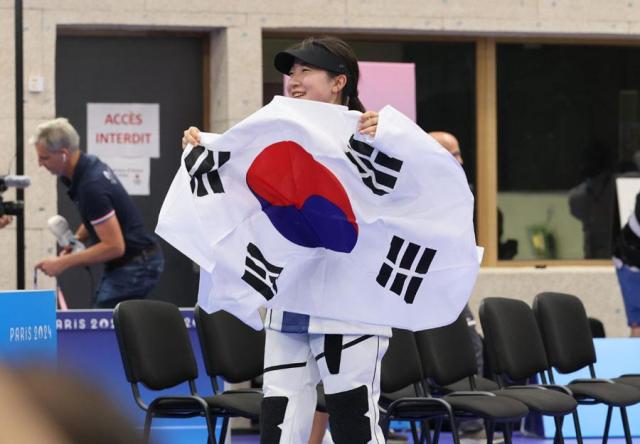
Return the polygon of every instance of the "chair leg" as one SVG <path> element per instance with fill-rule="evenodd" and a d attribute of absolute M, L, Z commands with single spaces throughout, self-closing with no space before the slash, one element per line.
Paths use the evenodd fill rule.
<path fill-rule="evenodd" d="M 428 420 L 421 421 L 421 425 L 422 429 L 421 439 L 420 443 L 433 444 L 437 444 L 439 439 L 439 435 L 442 423 L 442 418 L 437 418 L 434 425 L 433 432 L 431 432 L 431 427 Z"/>
<path fill-rule="evenodd" d="M 413 421 L 410 421 L 411 430 L 413 439 L 415 443 L 420 443 L 420 438 L 417 431 L 416 421 L 415 420 L 411 420 Z"/>
<path fill-rule="evenodd" d="M 611 419 L 613 407 L 612 406 L 608 406 L 607 414 L 606 418 L 605 427 L 604 431 L 603 436 L 602 444 L 607 444 Z"/>
<path fill-rule="evenodd" d="M 626 407 L 620 407 L 621 416 L 625 435 L 625 438 L 626 444 L 632 444 L 631 432 L 630 431 Z"/>
<path fill-rule="evenodd" d="M 390 418 L 385 414 L 386 415 L 381 415 L 381 417 L 379 423 L 382 430 L 385 441 L 388 439 L 389 430 L 390 426 Z"/>
<path fill-rule="evenodd" d="M 495 427 L 494 423 L 491 421 L 486 420 L 485 422 L 486 436 L 487 440 L 487 444 L 492 444 L 493 442 L 493 438 Z"/>
<path fill-rule="evenodd" d="M 582 437 L 580 424 L 577 409 L 577 407 L 572 413 L 576 435 L 577 444 L 583 444 L 583 439 Z"/>
<path fill-rule="evenodd" d="M 227 433 L 229 421 L 229 417 L 222 417 L 223 420 L 221 429 L 221 433 L 220 444 L 224 444 L 226 440 Z"/>
<path fill-rule="evenodd" d="M 554 437 L 554 443 L 557 444 L 563 444 L 564 442 L 562 430 L 563 424 L 564 416 L 559 416 L 561 417 L 554 417 L 554 421 L 556 429 Z"/>
<path fill-rule="evenodd" d="M 511 444 L 512 442 L 512 428 L 511 423 L 507 422 L 506 421 L 503 425 L 503 429 L 505 444 Z"/>
<path fill-rule="evenodd" d="M 447 410 L 452 434 L 453 444 L 460 444 L 458 433 L 458 429 L 454 414 L 450 406 L 447 406 Z M 440 430 L 438 430 L 439 434 Z"/>
<path fill-rule="evenodd" d="M 203 411 L 206 423 L 209 436 L 207 442 L 210 444 L 217 444 L 217 441 L 215 433 L 215 428 L 217 421 L 217 417 L 212 417 L 208 409 Z M 224 442 L 224 436 L 221 436 L 222 442 Z"/>
<path fill-rule="evenodd" d="M 147 411 L 145 418 L 145 422 L 143 432 L 143 441 L 145 444 L 149 443 L 150 431 L 152 421 L 154 414 L 152 407 L 151 408 L 151 405 Z"/>
<path fill-rule="evenodd" d="M 426 442 L 426 444 L 432 444 L 431 433 L 431 432 L 428 420 L 424 420 L 420 421 L 420 430 L 421 430 L 419 443 L 422 444 Z M 441 418 L 437 420 L 441 422 Z"/>

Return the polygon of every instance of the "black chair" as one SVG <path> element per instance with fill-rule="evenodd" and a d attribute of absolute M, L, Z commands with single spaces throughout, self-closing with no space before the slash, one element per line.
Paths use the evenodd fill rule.
<path fill-rule="evenodd" d="M 445 393 L 460 391 L 467 391 L 471 390 L 488 391 L 498 390 L 501 387 L 494 381 L 478 374 L 476 374 L 471 377 L 465 377 L 460 380 L 439 388 L 439 390 Z M 483 351 L 484 367 L 483 371 L 488 375 L 489 362 L 489 358 L 486 347 L 484 344 L 484 340 L 482 337 L 483 345 Z"/>
<path fill-rule="evenodd" d="M 454 415 L 450 405 L 444 400 L 427 395 L 422 386 L 423 373 L 413 332 L 405 330 L 394 329 L 389 345 L 381 364 L 381 387 L 380 410 L 383 417 L 381 423 L 386 438 L 388 434 L 391 419 L 405 420 L 410 422 L 414 443 L 422 443 L 426 439 L 430 442 L 429 429 L 426 421 L 434 418 L 439 419 L 444 418 L 448 419 L 453 431 L 453 444 L 459 444 Z M 417 421 L 422 425 L 422 434 L 418 434 Z M 439 436 L 435 435 L 433 439 L 437 442 Z"/>
<path fill-rule="evenodd" d="M 148 440 L 151 423 L 154 417 L 185 418 L 205 416 L 211 442 L 215 443 L 215 421 L 208 404 L 203 398 L 197 395 L 195 381 L 198 372 L 187 330 L 182 316 L 176 306 L 164 302 L 140 300 L 129 300 L 117 305 L 113 314 L 115 330 L 127 380 L 131 385 L 136 404 L 147 412 L 144 427 L 144 440 Z M 174 387 L 180 384 L 188 383 L 191 394 L 183 396 L 161 396 L 156 398 L 147 406 L 140 395 L 139 382 L 151 390 L 161 390 Z"/>
<path fill-rule="evenodd" d="M 563 442 L 562 425 L 564 417 L 569 414 L 573 416 L 577 440 L 582 444 L 582 437 L 577 412 L 577 403 L 568 389 L 562 386 L 548 385 L 545 372 L 549 367 L 541 335 L 532 309 L 523 301 L 496 297 L 484 299 L 480 305 L 479 314 L 485 338 L 485 345 L 488 347 L 492 369 L 501 388 L 496 394 L 514 398 L 524 403 L 533 412 L 553 417 L 556 425 L 556 442 Z M 539 376 L 543 384 L 530 384 L 522 385 L 517 382 L 530 380 Z"/>
<path fill-rule="evenodd" d="M 131 385 L 136 404 L 147 412 L 144 427 L 144 440 L 148 441 L 150 428 L 153 418 L 190 418 L 200 416 L 205 418 L 209 436 L 208 442 L 216 444 L 215 425 L 218 416 L 226 417 L 232 414 L 245 417 L 245 412 L 239 409 L 225 397 L 218 395 L 203 397 L 198 395 L 195 380 L 198 375 L 197 366 L 183 317 L 176 306 L 165 302 L 149 300 L 130 300 L 119 303 L 116 307 L 113 315 L 116 334 L 127 380 Z M 185 384 L 189 386 L 184 395 L 158 396 L 147 405 L 140 394 L 139 384 L 156 391 L 172 388 Z"/>
<path fill-rule="evenodd" d="M 599 319 L 591 317 L 588 318 L 590 329 L 593 338 L 605 338 L 606 336 L 604 325 Z"/>
<path fill-rule="evenodd" d="M 492 391 L 500 388 L 498 384 L 494 381 L 476 374 L 471 377 L 466 377 L 460 380 L 439 388 L 444 394 L 452 392 L 469 390 Z"/>
<path fill-rule="evenodd" d="M 579 404 L 604 404 L 608 406 L 607 416 L 603 436 L 603 442 L 607 442 L 612 412 L 614 407 L 619 407 L 622 419 L 626 443 L 632 444 L 626 408 L 640 401 L 640 391 L 628 385 L 617 383 L 609 379 L 597 379 L 594 367 L 596 355 L 588 319 L 582 302 L 575 296 L 561 293 L 545 292 L 537 295 L 534 300 L 533 308 L 543 339 L 550 368 L 548 372 L 551 383 L 555 383 L 553 372 L 553 368 L 562 373 L 570 373 L 588 366 L 591 378 L 573 380 L 567 386 Z"/>
<path fill-rule="evenodd" d="M 640 374 L 625 374 L 616 378 L 612 378 L 614 382 L 624 384 L 630 385 L 636 389 L 640 389 Z"/>
<path fill-rule="evenodd" d="M 441 398 L 450 404 L 456 417 L 463 417 L 482 418 L 485 422 L 485 428 L 488 442 L 492 443 L 495 424 L 503 424 L 505 443 L 510 444 L 512 436 L 511 424 L 522 419 L 530 411 L 523 403 L 514 399 L 496 396 L 493 392 L 481 391 L 476 389 L 476 384 L 475 374 L 477 370 L 475 355 L 465 320 L 461 315 L 454 323 L 443 327 L 416 332 L 415 336 L 425 378 L 429 383 L 427 387 L 431 393 L 447 393 Z M 466 378 L 471 390 L 449 392 L 445 387 L 450 384 Z"/>
<path fill-rule="evenodd" d="M 231 383 L 239 383 L 251 380 L 260 376 L 263 371 L 265 336 L 265 330 L 256 331 L 228 312 L 222 311 L 209 314 L 197 305 L 194 310 L 194 317 L 195 321 L 206 371 L 210 379 L 214 395 L 221 396 L 229 403 L 235 406 L 234 412 L 240 411 L 245 412 L 242 416 L 255 420 L 259 419 L 262 394 L 260 389 L 247 389 L 222 391 L 217 382 L 218 376 Z M 223 417 L 222 436 L 226 436 L 229 417 L 238 416 L 231 414 Z"/>

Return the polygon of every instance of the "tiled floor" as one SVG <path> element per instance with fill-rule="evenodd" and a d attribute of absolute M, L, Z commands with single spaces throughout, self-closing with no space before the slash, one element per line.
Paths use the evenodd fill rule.
<path fill-rule="evenodd" d="M 187 444 L 196 443 L 201 444 L 206 442 L 206 433 L 204 429 L 198 430 L 172 430 L 171 432 L 163 431 L 162 436 L 152 434 L 152 438 L 156 444 Z M 513 444 L 552 444 L 553 440 L 549 439 L 543 439 L 524 436 L 519 433 L 515 433 L 513 439 Z M 256 435 L 232 435 L 230 440 L 225 441 L 228 444 L 259 444 L 259 437 Z M 452 444 L 452 439 L 450 433 L 442 433 L 439 444 Z M 583 439 L 585 444 L 595 444 L 603 442 L 600 438 Z M 481 444 L 485 441 L 462 439 L 460 444 Z M 614 444 L 624 444 L 624 439 L 620 438 L 610 438 L 607 443 Z M 565 444 L 575 444 L 577 440 L 571 439 L 566 439 Z M 632 439 L 634 444 L 640 444 L 640 437 L 636 437 Z M 402 441 L 389 441 L 389 444 L 401 444 Z M 414 444 L 410 438 L 405 444 Z"/>
<path fill-rule="evenodd" d="M 554 441 L 550 439 L 541 439 L 529 437 L 525 437 L 519 434 L 514 434 L 513 444 L 550 444 Z M 246 436 L 232 436 L 231 444 L 258 444 L 259 440 L 257 436 Z M 452 444 L 451 434 L 443 434 L 440 439 L 439 444 Z M 600 438 L 596 438 L 592 439 L 584 439 L 584 444 L 594 444 L 603 442 Z M 623 444 L 625 439 L 610 438 L 607 443 L 614 444 Z M 485 441 L 480 441 L 463 439 L 460 444 L 481 444 Z M 640 437 L 633 438 L 633 443 L 636 444 L 640 443 Z M 573 444 L 577 442 L 574 440 L 565 440 L 565 444 Z M 410 439 L 405 443 L 410 444 L 414 442 Z M 400 441 L 393 441 L 393 444 L 397 443 L 400 444 Z"/>

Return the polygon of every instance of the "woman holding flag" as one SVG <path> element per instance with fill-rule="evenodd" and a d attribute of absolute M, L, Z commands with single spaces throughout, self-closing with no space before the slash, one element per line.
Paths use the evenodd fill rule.
<path fill-rule="evenodd" d="M 332 438 L 336 444 L 385 443 L 379 423 L 380 368 L 391 334 L 391 327 L 336 320 L 270 309 L 265 319 L 266 336 L 264 382 L 264 396 L 261 419 L 261 444 L 297 444 L 309 442 L 316 402 L 316 384 L 323 382 Z M 371 111 L 366 112 L 358 97 L 359 70 L 356 56 L 347 43 L 335 37 L 307 38 L 291 48 L 276 54 L 274 61 L 276 69 L 289 77 L 287 92 L 290 97 L 340 105 L 362 112 L 358 131 L 373 138 L 376 134 L 378 113 Z M 199 145 L 201 132 L 194 126 L 184 132 L 183 148 L 188 144 Z M 321 417 L 316 417 L 316 423 L 322 423 Z"/>

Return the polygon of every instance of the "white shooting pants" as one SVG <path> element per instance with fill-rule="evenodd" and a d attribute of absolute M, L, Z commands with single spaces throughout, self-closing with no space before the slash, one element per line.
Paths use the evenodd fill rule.
<path fill-rule="evenodd" d="M 294 333 L 284 333 L 267 328 L 265 350 L 264 397 L 261 421 L 261 444 L 307 444 L 317 399 L 316 388 L 319 381 L 323 382 L 327 407 L 330 417 L 330 427 L 334 444 L 381 444 L 385 443 L 382 431 L 378 423 L 380 418 L 378 404 L 380 392 L 380 379 L 381 361 L 388 346 L 388 338 L 374 335 L 341 335 Z"/>

